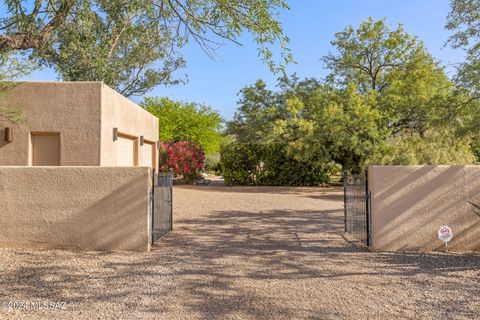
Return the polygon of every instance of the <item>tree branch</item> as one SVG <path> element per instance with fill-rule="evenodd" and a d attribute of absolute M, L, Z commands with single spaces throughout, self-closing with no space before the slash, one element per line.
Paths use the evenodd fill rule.
<path fill-rule="evenodd" d="M 4 53 L 16 50 L 23 50 L 41 48 L 50 38 L 55 30 L 61 26 L 65 21 L 76 0 L 64 0 L 49 23 L 44 26 L 42 30 L 37 33 L 27 32 L 18 32 L 11 34 L 5 34 L 0 36 L 0 53 Z"/>

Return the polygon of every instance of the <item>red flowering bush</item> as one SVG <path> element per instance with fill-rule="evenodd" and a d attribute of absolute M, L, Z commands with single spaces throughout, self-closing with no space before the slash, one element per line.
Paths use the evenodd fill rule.
<path fill-rule="evenodd" d="M 160 172 L 167 172 L 172 169 L 175 175 L 176 176 L 188 181 L 193 180 L 201 176 L 200 172 L 203 167 L 205 158 L 204 152 L 196 145 L 188 141 L 179 141 L 177 142 L 168 142 L 160 144 Z"/>

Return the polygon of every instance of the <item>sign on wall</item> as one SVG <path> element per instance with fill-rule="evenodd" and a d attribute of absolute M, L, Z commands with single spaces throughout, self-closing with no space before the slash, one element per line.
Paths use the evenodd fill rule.
<path fill-rule="evenodd" d="M 445 243 L 446 247 L 447 245 L 447 243 L 453 238 L 453 234 L 452 229 L 448 226 L 444 225 L 440 227 L 438 231 L 438 238 Z"/>

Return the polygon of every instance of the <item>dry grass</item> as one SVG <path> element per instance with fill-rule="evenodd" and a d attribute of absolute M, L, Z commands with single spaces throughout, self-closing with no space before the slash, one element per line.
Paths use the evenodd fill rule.
<path fill-rule="evenodd" d="M 1 250 L 0 273 L 0 301 L 66 301 L 65 311 L 0 311 L 0 318 L 87 319 L 291 319 L 309 318 L 320 319 L 434 319 L 480 319 L 480 255 L 400 253 L 370 253 L 353 246 L 342 238 L 343 218 L 341 190 L 332 189 L 298 188 L 228 188 L 213 184 L 207 187 L 177 186 L 174 191 L 175 229 L 152 253 L 110 253 L 92 252 Z"/>

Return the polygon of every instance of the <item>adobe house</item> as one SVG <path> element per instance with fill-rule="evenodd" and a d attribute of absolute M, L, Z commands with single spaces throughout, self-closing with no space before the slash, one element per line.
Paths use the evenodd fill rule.
<path fill-rule="evenodd" d="M 94 250 L 149 250 L 152 242 L 154 213 L 152 198 L 152 172 L 158 168 L 157 149 L 159 134 L 158 119 L 134 103 L 100 82 L 20 82 L 8 87 L 0 97 L 5 100 L 0 102 L 23 109 L 25 123 L 13 125 L 5 121 L 0 121 L 0 246 L 22 248 L 72 248 Z"/>
<path fill-rule="evenodd" d="M 25 124 L 15 125 L 0 122 L 0 161 L 0 166 L 147 166 L 157 169 L 157 142 L 159 138 L 158 119 L 122 95 L 100 82 L 22 82 L 9 87 L 4 93 L 10 105 L 21 108 L 25 115 Z"/>

